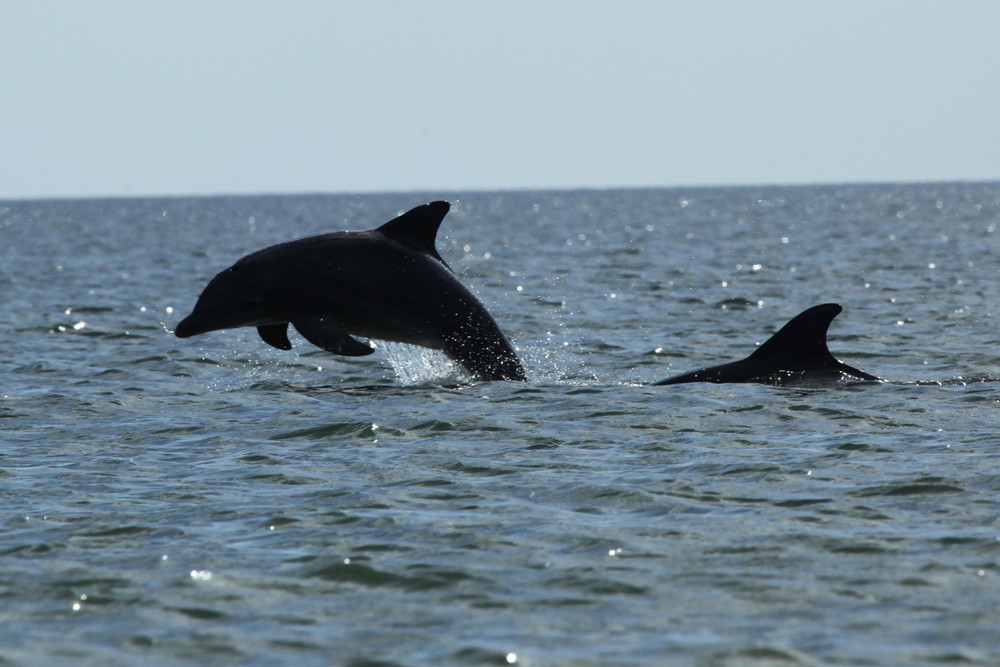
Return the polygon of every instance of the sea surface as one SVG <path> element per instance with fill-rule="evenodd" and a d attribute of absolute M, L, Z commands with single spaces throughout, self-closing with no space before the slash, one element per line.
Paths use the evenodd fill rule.
<path fill-rule="evenodd" d="M 999 665 L 1000 645 L 1000 183 L 932 184 L 114 199 L 0 202 L 0 665 L 350 665 Z M 318 232 L 375 227 L 403 211 L 436 198 L 453 203 L 438 240 L 439 252 L 488 308 L 519 350 L 529 382 L 472 382 L 441 355 L 394 343 L 365 358 L 332 357 L 293 335 L 293 351 L 270 349 L 248 328 L 180 340 L 171 333 L 212 275 L 263 246 Z M 887 380 L 784 388 L 752 384 L 649 386 L 670 375 L 741 358 L 801 310 L 827 301 L 845 306 L 830 329 L 830 350 L 844 362 Z"/>

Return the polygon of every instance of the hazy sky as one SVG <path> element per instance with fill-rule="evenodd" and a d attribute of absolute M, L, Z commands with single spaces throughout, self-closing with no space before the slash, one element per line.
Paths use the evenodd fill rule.
<path fill-rule="evenodd" d="M 0 198 L 168 194 L 381 191 L 1000 179 L 1000 2 L 896 0 L 610 1 L 489 0 L 347 1 L 162 0 L 95 1 L 0 0 Z"/>

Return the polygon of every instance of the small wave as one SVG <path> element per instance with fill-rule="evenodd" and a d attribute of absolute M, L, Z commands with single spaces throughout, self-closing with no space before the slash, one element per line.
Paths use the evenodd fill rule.
<path fill-rule="evenodd" d="M 446 588 L 473 577 L 461 571 L 420 565 L 414 565 L 404 574 L 398 574 L 384 570 L 359 562 L 352 558 L 345 558 L 313 569 L 305 576 L 338 583 L 359 585 L 368 588 L 392 588 L 413 591 Z"/>
<path fill-rule="evenodd" d="M 326 440 L 332 438 L 378 438 L 380 425 L 370 422 L 336 422 L 282 433 L 271 436 L 270 440 L 278 441 L 283 440 L 308 440 L 313 441 Z M 398 435 L 399 431 L 392 430 Z"/>
<path fill-rule="evenodd" d="M 544 582 L 545 586 L 557 589 L 568 590 L 585 595 L 644 595 L 648 593 L 648 588 L 609 578 L 589 575 L 570 574 L 572 575 L 554 577 Z"/>
<path fill-rule="evenodd" d="M 734 297 L 718 301 L 714 304 L 717 309 L 724 310 L 747 310 L 751 308 L 757 308 L 761 306 L 762 302 L 758 300 L 751 300 L 739 297 Z"/>
<path fill-rule="evenodd" d="M 962 487 L 952 484 L 940 477 L 925 477 L 916 480 L 880 485 L 862 489 L 853 494 L 859 497 L 886 496 L 931 495 L 940 494 L 959 493 L 963 491 Z"/>
<path fill-rule="evenodd" d="M 225 613 L 215 610 L 202 607 L 167 607 L 167 609 L 192 619 L 201 621 L 204 620 L 213 621 L 223 619 L 227 617 Z"/>

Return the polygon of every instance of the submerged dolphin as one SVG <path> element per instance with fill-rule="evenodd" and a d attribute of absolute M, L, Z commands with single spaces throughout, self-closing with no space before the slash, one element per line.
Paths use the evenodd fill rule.
<path fill-rule="evenodd" d="M 798 380 L 820 379 L 837 380 L 848 378 L 871 381 L 881 381 L 881 379 L 840 362 L 828 350 L 826 337 L 828 328 L 833 320 L 843 309 L 839 304 L 829 303 L 812 307 L 796 316 L 769 339 L 757 348 L 755 352 L 743 360 L 702 369 L 672 377 L 653 384 L 664 385 L 694 382 L 733 383 L 755 382 L 779 385 Z"/>
<path fill-rule="evenodd" d="M 434 238 L 451 205 L 440 200 L 417 207 L 373 230 L 322 234 L 278 244 L 248 255 L 214 277 L 201 294 L 191 314 L 177 325 L 175 334 L 182 338 L 221 329 L 255 325 L 263 341 L 284 351 L 292 348 L 286 333 L 289 323 L 312 344 L 335 354 L 358 356 L 373 353 L 373 347 L 356 339 L 352 335 L 418 345 L 441 350 L 476 376 L 488 380 L 526 380 L 525 372 L 515 352 L 487 310 L 459 280 L 436 251 Z"/>

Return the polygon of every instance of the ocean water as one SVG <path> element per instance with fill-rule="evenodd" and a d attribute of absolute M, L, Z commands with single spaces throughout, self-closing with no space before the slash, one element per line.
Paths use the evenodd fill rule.
<path fill-rule="evenodd" d="M 442 192 L 354 196 L 283 196 L 0 202 L 0 664 L 490 665 L 998 665 L 1000 655 L 1000 183 L 531 192 Z M 442 255 L 489 309 L 519 350 L 529 382 L 471 382 L 439 354 L 393 344 L 364 359 L 331 357 L 293 336 L 294 351 L 269 349 L 247 328 L 180 340 L 170 333 L 214 274 L 252 250 L 310 233 L 375 227 L 404 210 L 440 197 L 454 204 L 437 242 Z M 831 300 L 845 307 L 830 329 L 830 348 L 839 359 L 888 381 L 790 388 L 740 384 L 648 386 L 666 376 L 744 357 L 798 311 Z"/>

